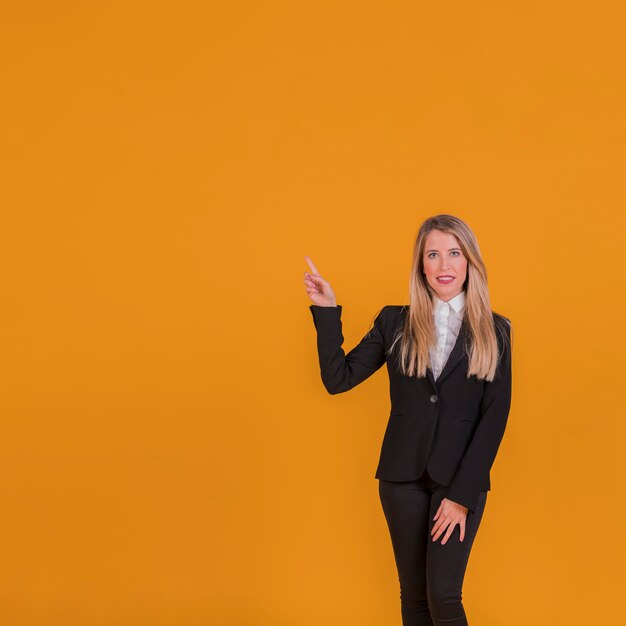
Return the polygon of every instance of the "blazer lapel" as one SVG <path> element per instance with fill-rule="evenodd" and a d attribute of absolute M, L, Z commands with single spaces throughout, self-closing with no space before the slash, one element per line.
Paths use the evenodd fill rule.
<path fill-rule="evenodd" d="M 432 383 L 437 384 L 441 383 L 446 376 L 461 362 L 465 353 L 465 343 L 469 334 L 469 330 L 465 315 L 464 314 L 457 338 L 443 369 L 436 381 L 429 367 L 427 370 Z"/>
<path fill-rule="evenodd" d="M 429 365 L 426 370 L 426 376 L 432 385 L 436 390 L 436 385 L 442 381 L 461 361 L 464 355 L 464 345 L 469 335 L 469 328 L 465 312 L 464 313 L 462 321 L 457 338 L 443 369 L 436 381 L 432 370 Z M 409 309 L 408 305 L 402 305 L 402 313 L 407 314 Z"/>

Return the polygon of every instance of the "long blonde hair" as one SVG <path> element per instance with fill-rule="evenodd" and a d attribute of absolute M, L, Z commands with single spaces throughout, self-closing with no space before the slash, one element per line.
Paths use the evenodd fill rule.
<path fill-rule="evenodd" d="M 468 263 L 466 280 L 463 286 L 465 293 L 464 321 L 467 325 L 469 342 L 463 347 L 469 358 L 467 376 L 476 375 L 479 379 L 493 381 L 499 358 L 499 348 L 496 333 L 500 333 L 503 342 L 507 341 L 505 325 L 512 326 L 506 317 L 492 313 L 488 288 L 486 267 L 482 259 L 476 238 L 469 226 L 459 218 L 446 214 L 439 214 L 425 220 L 421 226 L 415 240 L 409 286 L 409 303 L 404 325 L 399 330 L 389 351 L 398 343 L 400 371 L 405 375 L 423 378 L 430 363 L 429 347 L 436 343 L 436 335 L 433 314 L 433 292 L 424 274 L 423 257 L 426 239 L 429 233 L 436 229 L 455 236 Z"/>

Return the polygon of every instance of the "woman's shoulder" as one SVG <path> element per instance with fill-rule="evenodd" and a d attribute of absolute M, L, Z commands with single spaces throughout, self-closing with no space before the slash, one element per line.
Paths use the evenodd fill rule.
<path fill-rule="evenodd" d="M 509 318 L 501 314 L 492 311 L 497 339 L 501 351 L 512 345 L 513 333 L 511 322 Z"/>
<path fill-rule="evenodd" d="M 507 329 L 511 327 L 511 320 L 507 317 L 499 313 L 492 311 L 492 315 L 495 323 L 498 327 Z"/>
<path fill-rule="evenodd" d="M 380 316 L 384 321 L 385 328 L 390 332 L 402 327 L 405 320 L 405 312 L 409 310 L 409 305 L 399 305 L 389 304 L 383 306 L 380 312 Z"/>
<path fill-rule="evenodd" d="M 384 305 L 380 311 L 380 314 L 388 318 L 400 317 L 404 313 L 409 309 L 409 305 L 401 305 L 387 304 L 389 305 Z"/>

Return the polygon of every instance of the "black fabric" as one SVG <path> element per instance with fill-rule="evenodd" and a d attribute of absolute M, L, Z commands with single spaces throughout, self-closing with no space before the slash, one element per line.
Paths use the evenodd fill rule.
<path fill-rule="evenodd" d="M 433 519 L 449 488 L 434 481 L 426 471 L 417 481 L 398 482 L 379 480 L 379 495 L 389 530 L 400 586 L 400 604 L 403 626 L 467 626 L 468 622 L 462 602 L 462 586 L 472 546 L 486 505 L 487 491 L 480 492 L 474 512 L 468 512 L 465 521 L 465 538 L 460 542 L 460 528 L 457 524 L 445 544 L 440 543 L 448 530 L 446 529 L 434 543 L 430 532 L 436 523 Z"/>
<path fill-rule="evenodd" d="M 499 358 L 496 376 L 490 383 L 473 376 L 467 377 L 470 332 L 464 316 L 456 342 L 436 382 L 429 367 L 425 378 L 404 376 L 398 369 L 398 344 L 390 356 L 389 350 L 397 333 L 403 326 L 409 307 L 397 305 L 385 305 L 375 318 L 373 326 L 357 345 L 346 354 L 343 348 L 341 305 L 330 307 L 309 305 L 317 333 L 317 345 L 322 383 L 330 394 L 343 393 L 360 384 L 386 363 L 389 377 L 391 405 L 375 478 L 398 482 L 416 480 L 426 471 L 441 485 L 449 486 L 448 498 L 475 512 L 480 505 L 481 493 L 491 489 L 490 471 L 505 431 L 511 402 L 511 351 L 510 322 L 503 316 L 492 313 L 499 350 Z"/>

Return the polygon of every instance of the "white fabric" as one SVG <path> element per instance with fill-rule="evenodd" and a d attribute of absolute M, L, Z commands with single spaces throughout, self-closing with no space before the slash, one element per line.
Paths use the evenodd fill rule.
<path fill-rule="evenodd" d="M 463 317 L 463 311 L 465 304 L 465 291 L 464 290 L 446 303 L 434 295 L 434 310 L 433 312 L 437 339 L 437 343 L 435 347 L 430 349 L 431 368 L 435 379 L 436 380 L 443 369 L 458 336 Z"/>

